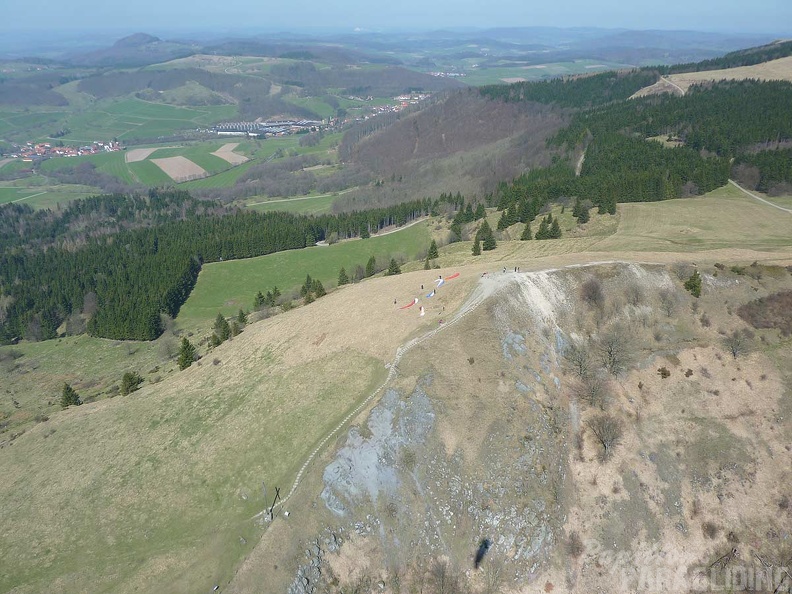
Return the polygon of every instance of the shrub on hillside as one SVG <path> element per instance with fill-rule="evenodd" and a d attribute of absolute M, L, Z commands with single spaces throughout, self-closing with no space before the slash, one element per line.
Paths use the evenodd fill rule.
<path fill-rule="evenodd" d="M 779 329 L 784 337 L 792 334 L 792 291 L 782 291 L 753 301 L 742 306 L 737 310 L 737 314 L 745 321 L 755 328 L 772 328 Z"/>

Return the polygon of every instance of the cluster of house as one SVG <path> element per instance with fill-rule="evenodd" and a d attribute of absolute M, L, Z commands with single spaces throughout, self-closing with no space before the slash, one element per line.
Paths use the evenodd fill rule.
<path fill-rule="evenodd" d="M 313 120 L 279 120 L 275 121 L 235 122 L 216 124 L 206 131 L 222 136 L 249 136 L 262 138 L 274 136 L 280 136 L 305 132 L 314 132 L 319 130 L 322 126 L 322 122 Z"/>
<path fill-rule="evenodd" d="M 93 154 L 123 150 L 122 145 L 116 141 L 104 142 L 96 141 L 91 144 L 83 146 L 71 146 L 48 143 L 35 143 L 29 142 L 23 145 L 14 146 L 12 152 L 8 156 L 12 158 L 20 158 L 24 161 L 31 161 L 53 157 L 69 157 Z"/>
<path fill-rule="evenodd" d="M 465 73 L 455 72 L 445 72 L 436 71 L 427 73 L 432 76 L 438 77 L 449 78 L 459 78 L 467 76 Z"/>

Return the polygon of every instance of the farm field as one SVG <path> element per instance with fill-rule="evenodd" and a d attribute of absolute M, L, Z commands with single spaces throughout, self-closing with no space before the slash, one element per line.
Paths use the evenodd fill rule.
<path fill-rule="evenodd" d="M 0 182 L 0 204 L 13 203 L 24 204 L 36 209 L 54 207 L 58 204 L 64 204 L 73 200 L 84 198 L 102 193 L 100 190 L 89 186 L 71 185 L 62 184 L 58 185 L 44 185 L 23 188 L 6 185 L 6 182 Z"/>
<path fill-rule="evenodd" d="M 630 65 L 606 61 L 583 60 L 522 66 L 515 66 L 506 64 L 502 66 L 472 67 L 473 63 L 469 59 L 462 69 L 466 76 L 460 80 L 469 85 L 476 86 L 517 82 L 521 80 L 534 81 L 560 76 L 589 73 L 594 73 L 617 69 L 634 67 Z"/>
<path fill-rule="evenodd" d="M 176 321 L 180 327 L 187 328 L 214 318 L 219 311 L 228 316 L 234 314 L 240 309 L 251 309 L 254 296 L 259 291 L 265 292 L 277 286 L 285 296 L 301 285 L 308 273 L 328 287 L 335 284 L 340 268 L 344 266 L 349 274 L 353 274 L 356 266 L 365 266 L 372 254 L 380 260 L 401 254 L 413 260 L 418 252 L 428 248 L 430 241 L 427 224 L 423 222 L 381 237 L 374 236 L 366 240 L 351 240 L 325 247 L 313 247 L 302 250 L 291 250 L 254 258 L 207 264 L 202 269 L 195 287 L 180 311 Z"/>
<path fill-rule="evenodd" d="M 119 101 L 96 105 L 91 109 L 84 112 L 67 116 L 62 123 L 72 131 L 61 139 L 65 142 L 76 143 L 87 143 L 97 140 L 108 140 L 115 138 L 127 142 L 136 139 L 153 139 L 183 130 L 206 126 L 217 121 L 233 118 L 237 107 L 228 105 L 193 107 L 182 107 L 153 103 L 135 99 L 126 99 Z"/>

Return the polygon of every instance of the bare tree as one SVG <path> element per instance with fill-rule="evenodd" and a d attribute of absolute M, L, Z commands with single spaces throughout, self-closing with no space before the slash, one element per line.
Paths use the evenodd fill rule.
<path fill-rule="evenodd" d="M 573 386 L 573 393 L 577 398 L 586 402 L 593 406 L 598 406 L 604 411 L 608 395 L 608 381 L 600 375 L 595 373 L 592 373 L 578 379 Z"/>
<path fill-rule="evenodd" d="M 638 281 L 631 281 L 627 286 L 625 292 L 625 296 L 629 304 L 635 307 L 639 306 L 644 302 L 645 296 L 643 288 Z"/>
<path fill-rule="evenodd" d="M 431 592 L 438 594 L 458 594 L 461 588 L 458 577 L 454 573 L 449 563 L 444 559 L 437 559 L 432 566 L 430 570 L 430 582 L 433 586 Z"/>
<path fill-rule="evenodd" d="M 632 362 L 632 354 L 633 346 L 629 329 L 621 323 L 615 323 L 610 326 L 600 337 L 598 342 L 600 359 L 604 368 L 613 375 L 617 375 L 627 370 Z"/>
<path fill-rule="evenodd" d="M 666 288 L 659 291 L 660 307 L 667 317 L 671 317 L 677 308 L 679 303 L 679 296 L 675 290 Z"/>
<path fill-rule="evenodd" d="M 606 414 L 600 414 L 592 419 L 588 424 L 603 449 L 600 455 L 600 460 L 604 462 L 611 457 L 613 448 L 617 445 L 622 435 L 623 431 L 621 422 L 613 416 Z"/>
<path fill-rule="evenodd" d="M 572 340 L 567 348 L 563 351 L 563 356 L 574 373 L 580 378 L 584 378 L 589 374 L 592 367 L 591 354 L 587 344 L 583 341 Z"/>
<path fill-rule="evenodd" d="M 489 558 L 484 566 L 484 594 L 500 594 L 505 575 L 505 570 L 503 560 L 496 555 Z"/>
<path fill-rule="evenodd" d="M 750 351 L 751 345 L 752 334 L 745 330 L 734 330 L 731 334 L 726 336 L 724 340 L 724 344 L 728 351 L 732 354 L 734 359 L 738 359 L 738 356 L 747 354 Z"/>

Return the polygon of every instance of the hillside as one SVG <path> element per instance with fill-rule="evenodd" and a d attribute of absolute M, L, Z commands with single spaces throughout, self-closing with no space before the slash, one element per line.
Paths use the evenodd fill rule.
<path fill-rule="evenodd" d="M 708 70 L 671 74 L 662 78 L 655 84 L 644 88 L 635 93 L 631 98 L 635 98 L 662 93 L 683 94 L 693 85 L 697 85 L 724 80 L 741 80 L 750 79 L 767 81 L 776 80 L 792 82 L 792 56 L 786 57 L 751 65 L 724 69 Z"/>
<path fill-rule="evenodd" d="M 498 182 L 515 177 L 527 169 L 549 164 L 553 152 L 546 147 L 546 140 L 563 126 L 569 116 L 561 110 L 539 105 L 511 104 L 489 100 L 475 90 L 452 92 L 448 97 L 425 109 L 398 119 L 380 129 L 362 124 L 346 133 L 339 150 L 339 158 L 365 169 L 375 179 L 383 179 L 384 185 L 347 195 L 337 201 L 337 208 L 350 208 L 364 200 L 371 204 L 387 204 L 398 196 L 429 195 L 447 192 L 481 196 L 494 190 Z"/>
<path fill-rule="evenodd" d="M 768 456 L 787 456 L 788 428 L 773 419 L 790 414 L 789 350 L 776 331 L 763 331 L 755 353 L 732 365 L 716 331 L 743 327 L 726 309 L 792 285 L 784 268 L 758 266 L 762 279 L 712 268 L 712 261 L 792 261 L 786 252 L 700 252 L 695 259 L 705 276 L 705 293 L 694 314 L 674 270 L 655 265 L 557 269 L 561 266 L 623 257 L 668 264 L 687 257 L 682 253 L 623 255 L 611 252 L 528 259 L 521 249 L 467 266 L 419 272 L 352 285 L 308 306 L 255 324 L 193 367 L 129 396 L 84 405 L 53 416 L 0 448 L 4 525 L 3 556 L 14 570 L 3 575 L 2 589 L 22 592 L 107 588 L 117 592 L 154 589 L 166 581 L 173 591 L 210 590 L 215 583 L 232 592 L 304 590 L 304 576 L 322 592 L 351 587 L 356 581 L 383 581 L 389 593 L 416 581 L 444 559 L 464 588 L 484 589 L 484 580 L 497 577 L 497 591 L 508 592 L 537 579 L 584 591 L 597 576 L 584 569 L 614 553 L 641 554 L 650 546 L 683 547 L 685 567 L 710 562 L 721 555 L 730 531 L 745 544 L 744 554 L 773 555 L 773 539 L 752 544 L 773 513 L 776 530 L 788 529 L 788 517 L 775 514 L 787 478 L 772 474 Z M 635 331 L 636 358 L 610 387 L 607 409 L 625 424 L 624 442 L 605 466 L 596 461 L 597 445 L 587 424 L 598 411 L 575 396 L 576 380 L 559 352 L 577 336 L 598 336 L 619 319 Z M 438 275 L 462 274 L 440 289 L 437 301 L 426 300 L 427 317 L 397 309 Z M 326 443 L 272 523 L 262 514 L 279 486 L 284 498 L 308 455 Z M 593 275 L 600 279 L 606 296 L 602 312 L 578 300 L 581 284 Z M 472 572 L 472 557 L 482 537 L 493 542 L 482 571 Z M 365 400 L 370 408 L 327 442 L 324 437 Z M 657 297 L 657 286 L 671 288 L 676 304 L 669 317 Z M 586 545 L 580 560 L 565 547 L 574 530 Z M 388 367 L 400 353 L 399 365 L 382 390 Z M 669 367 L 671 379 L 660 379 L 655 368 Z M 530 272 L 501 274 L 501 264 Z M 720 451 L 735 451 L 726 470 Z M 623 535 L 614 521 L 635 524 Z M 710 523 L 713 536 L 701 537 L 701 526 Z M 717 493 L 733 494 L 719 505 Z M 756 487 L 739 482 L 750 475 Z"/>

